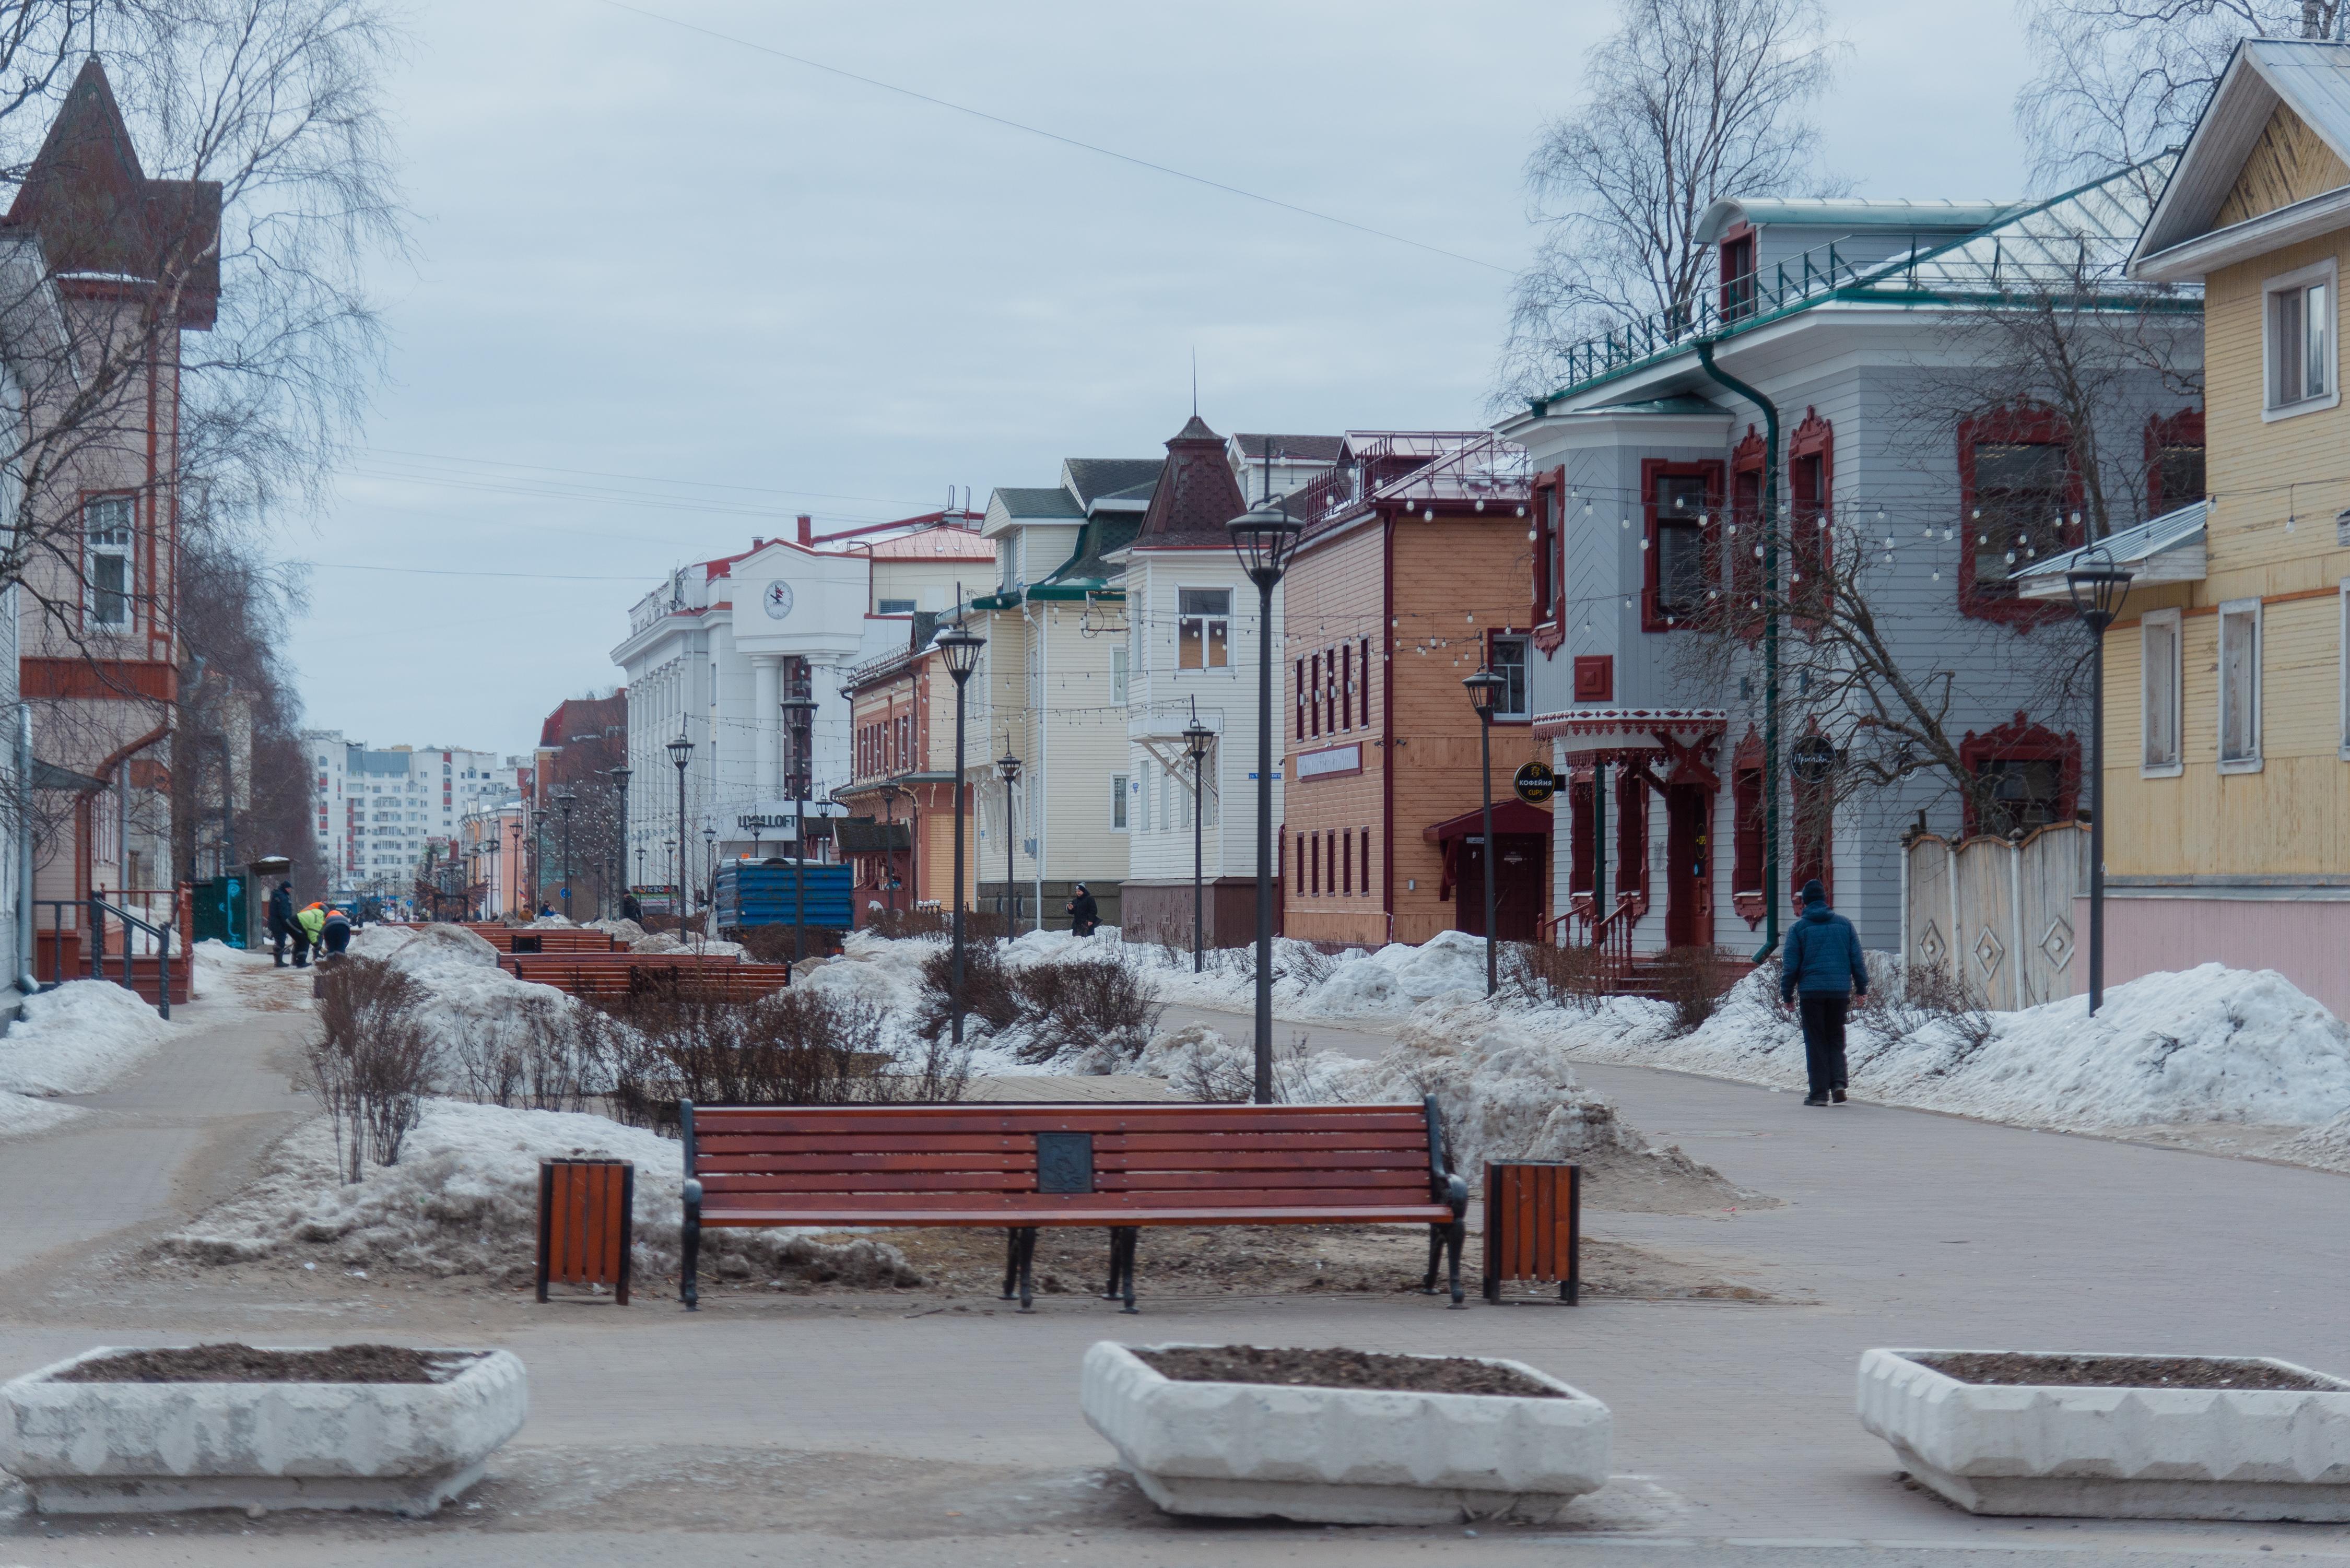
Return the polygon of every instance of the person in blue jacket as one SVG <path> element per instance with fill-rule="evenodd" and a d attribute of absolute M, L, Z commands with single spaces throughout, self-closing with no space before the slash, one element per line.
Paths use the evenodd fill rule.
<path fill-rule="evenodd" d="M 1800 894 L 1804 911 L 1787 935 L 1783 950 L 1782 1004 L 1800 1009 L 1809 1085 L 1805 1106 L 1841 1104 L 1846 1101 L 1846 1022 L 1852 997 L 1866 995 L 1868 978 L 1861 947 L 1851 921 L 1831 910 L 1821 881 L 1807 880 Z"/>

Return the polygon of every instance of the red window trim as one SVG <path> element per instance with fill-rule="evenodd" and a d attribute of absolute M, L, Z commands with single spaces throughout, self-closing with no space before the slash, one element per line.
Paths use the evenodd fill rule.
<path fill-rule="evenodd" d="M 1760 637 L 1763 618 L 1751 607 L 1762 587 L 1762 561 L 1752 553 L 1761 536 L 1762 494 L 1767 466 L 1765 442 L 1751 423 L 1744 437 L 1731 452 L 1730 519 L 1741 531 L 1734 538 L 1725 535 L 1723 545 L 1730 563 L 1724 576 L 1724 589 L 1732 598 L 1731 620 L 1747 639 Z M 1752 513 L 1740 509 L 1737 503 L 1737 481 L 1750 474 L 1755 479 L 1755 495 Z"/>
<path fill-rule="evenodd" d="M 1818 417 L 1814 408 L 1806 407 L 1805 417 L 1788 441 L 1788 514 L 1791 520 L 1789 570 L 1808 571 L 1819 577 L 1828 576 L 1834 563 L 1832 529 L 1820 526 L 1834 521 L 1834 434 L 1832 423 Z M 1816 456 L 1820 461 L 1818 494 L 1812 499 L 1816 514 L 1808 517 L 1800 513 L 1794 483 L 1798 462 Z M 1817 618 L 1795 617 L 1795 624 L 1802 628 L 1816 628 Z M 1791 581 L 1790 601 L 1801 603 L 1799 596 Z"/>
<path fill-rule="evenodd" d="M 2169 415 L 2149 415 L 2144 432 L 2144 452 L 2146 467 L 2147 513 L 2149 518 L 2163 514 L 2167 505 L 2161 493 L 2160 453 L 2169 445 L 2207 449 L 2204 411 L 2189 409 Z"/>
<path fill-rule="evenodd" d="M 2069 520 L 2083 505 L 2082 481 L 2073 456 L 2067 423 L 2053 410 L 2028 406 L 2001 408 L 1960 421 L 1957 433 L 1960 493 L 1960 561 L 1956 588 L 1962 615 L 2024 628 L 2072 618 L 2070 606 L 2046 601 L 1978 597 L 1973 588 L 1978 533 L 1975 522 L 1975 448 L 1985 443 L 2053 443 L 2064 447 L 2067 475 L 2066 519 L 2061 538 L 2051 549 L 2069 548 L 2078 543 L 2078 531 Z"/>
<path fill-rule="evenodd" d="M 2057 760 L 2062 763 L 2054 816 L 2060 821 L 2074 819 L 2078 807 L 2081 767 L 2081 743 L 2071 732 L 2060 735 L 2019 711 L 2007 722 L 1980 735 L 1970 730 L 1962 738 L 1959 750 L 1962 768 L 1971 776 L 1986 763 L 1997 761 Z M 1964 802 L 1964 834 L 1970 836 L 1981 830 L 1972 795 Z"/>
<path fill-rule="evenodd" d="M 1667 622 L 1659 605 L 1659 572 L 1661 554 L 1655 499 L 1655 482 L 1661 477 L 1696 476 L 1707 481 L 1702 512 L 1710 517 L 1720 511 L 1725 465 L 1719 460 L 1682 462 L 1647 458 L 1642 462 L 1640 472 L 1644 535 L 1648 547 L 1642 553 L 1641 630 L 1661 632 L 1687 629 L 1699 623 Z M 1709 583 L 1716 580 L 1716 535 L 1710 524 L 1701 531 L 1705 578 Z"/>
<path fill-rule="evenodd" d="M 1305 717 L 1306 688 L 1305 659 L 1302 656 L 1295 661 L 1294 706 L 1295 738 L 1301 741 L 1306 738 L 1306 722 Z"/>
<path fill-rule="evenodd" d="M 1359 639 L 1359 670 L 1357 691 L 1358 724 L 1364 728 L 1368 728 L 1370 723 L 1370 704 L 1371 644 L 1368 637 Z"/>
<path fill-rule="evenodd" d="M 1532 623 L 1539 628 L 1563 618 L 1560 587 L 1563 578 L 1563 553 L 1561 544 L 1565 470 L 1563 465 L 1534 478 L 1530 497 L 1530 513 L 1533 520 L 1531 557 L 1533 582 Z"/>
<path fill-rule="evenodd" d="M 1760 735 L 1751 724 L 1733 754 L 1731 767 L 1732 825 L 1731 894 L 1734 910 L 1752 927 L 1759 924 L 1765 911 L 1769 874 L 1763 863 L 1767 841 L 1762 816 L 1763 748 Z M 1744 805 L 1750 787 L 1753 799 L 1751 812 Z"/>
<path fill-rule="evenodd" d="M 1720 309 L 1725 319 L 1736 319 L 1753 312 L 1759 273 L 1756 256 L 1755 228 L 1750 223 L 1742 223 L 1724 233 L 1719 243 L 1720 281 Z M 1739 259 L 1742 245 L 1744 268 L 1733 271 L 1734 262 Z M 1750 280 L 1742 291 L 1736 286 L 1741 278 Z"/>

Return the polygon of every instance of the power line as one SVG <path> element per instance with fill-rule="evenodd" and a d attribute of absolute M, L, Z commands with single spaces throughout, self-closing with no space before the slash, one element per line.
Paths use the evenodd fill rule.
<path fill-rule="evenodd" d="M 601 0 L 607 5 L 883 90 L 1149 171 L 1495 272 L 1515 276 L 1512 268 L 1296 204 L 890 83 L 618 0 Z"/>
<path fill-rule="evenodd" d="M 901 499 L 761 487 L 658 475 L 633 474 L 436 453 L 369 445 L 367 452 L 477 467 L 522 469 L 535 472 L 620 480 L 633 483 L 681 485 L 702 488 L 738 491 L 751 493 L 860 502 L 882 505 L 912 507 L 918 514 L 928 509 L 920 503 Z"/>

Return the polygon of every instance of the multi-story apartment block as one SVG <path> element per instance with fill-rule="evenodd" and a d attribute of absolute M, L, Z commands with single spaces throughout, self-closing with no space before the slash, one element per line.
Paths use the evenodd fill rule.
<path fill-rule="evenodd" d="M 320 863 L 332 868 L 328 890 L 341 898 L 370 894 L 381 898 L 406 899 L 432 846 L 437 858 L 445 860 L 466 816 L 512 794 L 511 769 L 501 769 L 496 753 L 455 748 L 394 746 L 376 750 L 347 739 L 341 731 L 312 730 L 301 732 L 318 807 L 312 817 Z"/>

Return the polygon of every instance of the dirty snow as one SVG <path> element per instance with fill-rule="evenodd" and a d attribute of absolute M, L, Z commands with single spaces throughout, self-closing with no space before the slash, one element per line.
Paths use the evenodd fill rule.
<path fill-rule="evenodd" d="M 534 1011 L 568 1019 L 580 1004 L 556 988 L 522 981 L 498 967 L 498 950 L 478 934 L 453 923 L 432 923 L 413 930 L 386 926 L 369 926 L 354 936 L 349 951 L 356 956 L 380 961 L 405 972 L 424 988 L 432 1001 L 425 1016 L 439 1047 L 449 1060 L 474 1046 L 484 1046 Z"/>
<path fill-rule="evenodd" d="M 36 1095 L 79 1095 L 102 1089 L 141 1064 L 173 1033 L 175 1026 L 161 1019 L 154 1007 L 113 982 L 82 980 L 25 998 L 20 1014 L 0 1040 L 0 1089 Z"/>
<path fill-rule="evenodd" d="M 268 1262 L 446 1276 L 483 1276 L 494 1283 L 518 1284 L 534 1278 L 539 1159 L 553 1157 L 617 1158 L 635 1162 L 633 1285 L 650 1293 L 680 1266 L 681 1150 L 678 1142 L 592 1115 L 515 1109 L 433 1098 L 393 1167 L 367 1166 L 363 1181 L 351 1186 L 338 1179 L 330 1127 L 323 1117 L 296 1129 L 273 1152 L 259 1180 L 162 1242 L 164 1251 L 199 1263 Z M 774 1278 L 784 1273 L 883 1284 L 918 1282 L 897 1248 L 861 1238 L 844 1242 L 814 1241 L 808 1231 L 705 1231 L 702 1263 L 704 1278 Z"/>

